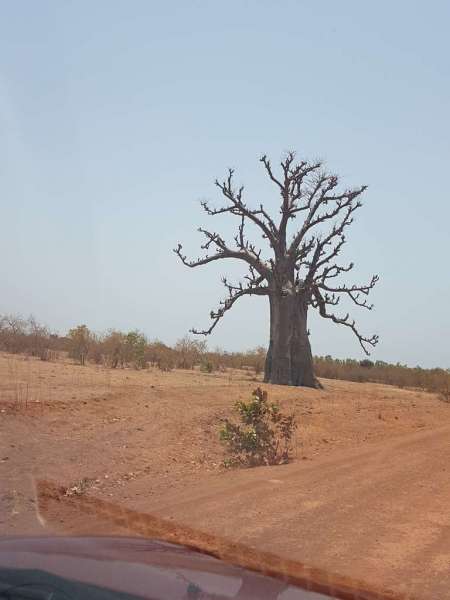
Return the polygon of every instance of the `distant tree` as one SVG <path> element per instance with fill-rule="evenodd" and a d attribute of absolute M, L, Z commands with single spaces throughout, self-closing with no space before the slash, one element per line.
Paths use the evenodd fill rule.
<path fill-rule="evenodd" d="M 136 369 L 144 368 L 146 365 L 146 356 L 145 358 L 147 344 L 147 340 L 145 336 L 137 330 L 135 330 L 128 333 L 125 338 L 125 353 L 127 362 L 132 364 Z"/>
<path fill-rule="evenodd" d="M 27 323 L 21 316 L 9 314 L 1 317 L 0 322 L 0 342 L 4 350 L 8 352 L 15 353 L 23 352 L 26 348 Z"/>
<path fill-rule="evenodd" d="M 168 346 L 159 340 L 155 340 L 147 345 L 146 352 L 146 360 L 163 371 L 169 371 L 173 369 L 175 365 L 175 353 L 174 349 Z"/>
<path fill-rule="evenodd" d="M 33 356 L 37 356 L 42 360 L 48 360 L 51 341 L 50 340 L 50 333 L 48 328 L 38 323 L 34 316 L 30 316 L 27 322 L 28 338 L 28 344 L 30 351 Z"/>
<path fill-rule="evenodd" d="M 125 335 L 121 332 L 115 330 L 111 330 L 107 332 L 102 341 L 102 349 L 104 360 L 109 367 L 114 369 L 119 366 L 123 367 L 125 362 L 126 355 L 125 348 Z"/>
<path fill-rule="evenodd" d="M 104 362 L 103 341 L 103 336 L 100 334 L 91 333 L 89 348 L 88 355 L 89 353 L 89 360 L 96 364 L 100 365 Z"/>
<path fill-rule="evenodd" d="M 383 368 L 384 367 L 389 366 L 387 362 L 381 360 L 377 360 L 375 363 L 375 366 L 379 368 Z"/>
<path fill-rule="evenodd" d="M 364 368 L 370 368 L 374 367 L 374 362 L 368 359 L 364 359 L 359 362 L 359 365 Z"/>
<path fill-rule="evenodd" d="M 260 159 L 269 178 L 276 187 L 281 197 L 279 217 L 272 217 L 261 204 L 252 210 L 244 201 L 243 187 L 236 188 L 233 183 L 234 171 L 230 169 L 225 180 L 215 182 L 225 200 L 225 205 L 214 208 L 202 201 L 203 210 L 210 216 L 229 214 L 238 218 L 239 222 L 233 245 L 228 244 L 219 233 L 199 228 L 205 239 L 202 249 L 206 251 L 206 256 L 191 261 L 183 254 L 181 243 L 174 251 L 187 267 L 197 267 L 217 260 L 230 259 L 242 261 L 248 269 L 244 282 L 233 284 L 223 277 L 228 296 L 210 315 L 213 322 L 208 329 L 200 331 L 193 329 L 193 333 L 210 334 L 221 318 L 242 296 L 268 296 L 270 307 L 270 341 L 265 364 L 265 381 L 278 384 L 315 387 L 317 383 L 314 374 L 307 319 L 309 308 L 317 309 L 322 317 L 350 329 L 356 337 L 365 353 L 378 342 L 377 334 L 367 337 L 361 334 L 349 314 L 339 316 L 332 311 L 343 295 L 356 305 L 370 310 L 372 306 L 365 299 L 379 278 L 375 274 L 368 284 L 334 283 L 337 277 L 353 269 L 353 263 L 342 265 L 336 260 L 345 242 L 345 230 L 353 221 L 354 212 L 362 205 L 359 199 L 366 187 L 338 191 L 338 176 L 326 173 L 321 162 L 295 161 L 295 154 L 291 151 L 281 163 L 281 176 L 277 176 L 265 155 Z M 247 238 L 247 224 L 260 232 L 270 246 L 267 255 Z M 289 233 L 289 223 L 302 216 L 299 228 Z"/>
<path fill-rule="evenodd" d="M 200 358 L 206 350 L 206 342 L 203 340 L 198 340 L 189 336 L 185 336 L 178 340 L 175 346 L 175 350 L 177 354 L 177 367 L 184 369 L 191 369 L 200 362 Z"/>
<path fill-rule="evenodd" d="M 80 365 L 85 365 L 88 355 L 93 336 L 87 326 L 83 324 L 71 329 L 68 334 L 69 344 L 69 356 L 78 361 Z"/>

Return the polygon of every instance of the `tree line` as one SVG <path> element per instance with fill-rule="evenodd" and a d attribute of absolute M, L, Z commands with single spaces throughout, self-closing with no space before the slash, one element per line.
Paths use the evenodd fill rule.
<path fill-rule="evenodd" d="M 381 360 L 373 361 L 366 359 L 359 361 L 351 359 L 335 359 L 328 355 L 324 357 L 314 357 L 315 371 L 320 378 L 345 380 L 357 382 L 368 382 L 392 385 L 402 388 L 413 388 L 436 393 L 440 395 L 442 399 L 450 402 L 450 369 L 434 368 L 428 369 L 418 366 L 412 367 L 399 363 L 392 364 Z"/>
<path fill-rule="evenodd" d="M 182 337 L 172 347 L 159 340 L 149 340 L 139 329 L 126 332 L 111 329 L 103 333 L 95 333 L 85 325 L 79 325 L 73 328 L 65 335 L 58 335 L 40 323 L 32 316 L 27 319 L 13 315 L 0 315 L 0 351 L 16 354 L 27 354 L 48 362 L 67 356 L 80 365 L 89 362 L 113 369 L 124 368 L 145 369 L 153 366 L 167 372 L 173 369 L 199 369 L 208 373 L 230 369 L 245 369 L 256 376 L 264 371 L 266 348 L 260 347 L 242 352 L 228 352 L 220 348 L 208 349 L 206 341 L 189 336 Z M 379 383 L 425 390 L 440 394 L 442 398 L 450 401 L 450 369 L 411 367 L 398 363 L 392 364 L 383 361 L 336 359 L 330 356 L 314 356 L 314 370 L 319 378 Z"/>
<path fill-rule="evenodd" d="M 200 367 L 202 371 L 209 372 L 229 368 L 254 370 L 257 374 L 263 371 L 266 349 L 261 347 L 244 352 L 227 352 L 219 348 L 212 350 L 208 349 L 206 341 L 187 335 L 180 338 L 172 347 L 159 340 L 151 340 L 143 333 L 136 329 L 128 332 L 111 329 L 102 333 L 93 332 L 84 323 L 69 330 L 66 335 L 59 335 L 51 332 L 49 328 L 41 324 L 32 316 L 27 319 L 14 315 L 0 315 L 0 351 L 16 354 L 28 354 L 44 361 L 57 359 L 66 355 L 80 365 L 88 363 L 99 364 L 111 369 L 124 368 L 145 369 L 149 367 L 156 367 L 164 371 L 169 371 L 176 368 L 189 369 Z"/>

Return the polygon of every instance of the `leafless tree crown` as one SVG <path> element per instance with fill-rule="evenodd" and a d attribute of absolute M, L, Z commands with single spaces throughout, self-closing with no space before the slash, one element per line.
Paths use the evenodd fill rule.
<path fill-rule="evenodd" d="M 368 283 L 360 284 L 337 283 L 338 277 L 352 270 L 353 263 L 339 265 L 338 256 L 346 240 L 345 233 L 348 226 L 352 224 L 355 211 L 362 206 L 360 198 L 367 186 L 339 191 L 339 177 L 326 172 L 321 162 L 296 161 L 295 153 L 290 151 L 280 165 L 280 173 L 275 172 L 267 156 L 262 156 L 260 160 L 268 177 L 278 189 L 281 198 L 279 216 L 274 218 L 260 205 L 256 208 L 250 208 L 244 199 L 244 187 L 234 187 L 233 178 L 235 172 L 231 168 L 223 181 L 216 180 L 215 184 L 220 191 L 224 201 L 223 206 L 213 207 L 207 202 L 200 203 L 203 209 L 210 217 L 228 213 L 238 218 L 237 232 L 232 243 L 227 243 L 220 234 L 203 228 L 199 228 L 205 239 L 201 247 L 206 253 L 193 261 L 185 257 L 181 243 L 174 250 L 184 265 L 192 268 L 223 259 L 237 259 L 245 262 L 249 269 L 243 281 L 233 285 L 224 277 L 223 282 L 227 290 L 227 296 L 210 315 L 212 322 L 209 328 L 201 331 L 193 329 L 193 333 L 210 334 L 224 314 L 243 296 L 297 293 L 304 295 L 309 305 L 318 309 L 321 316 L 352 329 L 366 355 L 370 346 L 375 346 L 379 340 L 377 335 L 365 336 L 360 333 L 350 314 L 338 315 L 333 311 L 344 295 L 358 306 L 370 310 L 373 306 L 366 299 L 379 278 L 375 274 Z M 256 226 L 270 245 L 271 255 L 268 259 L 263 258 L 262 250 L 247 238 L 245 227 L 249 224 Z M 302 221 L 293 235 L 289 233 L 288 226 L 294 218 Z"/>

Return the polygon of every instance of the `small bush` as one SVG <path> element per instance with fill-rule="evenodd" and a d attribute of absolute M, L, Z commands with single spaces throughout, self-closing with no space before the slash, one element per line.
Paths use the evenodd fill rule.
<path fill-rule="evenodd" d="M 442 387 L 439 394 L 440 399 L 444 401 L 445 402 L 450 403 L 450 385 L 448 381 L 448 379 L 446 382 L 442 384 Z"/>
<path fill-rule="evenodd" d="M 94 483 L 94 480 L 89 478 L 83 478 L 78 480 L 75 484 L 66 488 L 64 495 L 68 497 L 75 496 L 81 496 L 85 494 L 88 490 Z"/>
<path fill-rule="evenodd" d="M 292 448 L 291 444 L 293 435 L 297 425 L 294 414 L 288 415 L 282 414 L 278 406 L 268 402 L 267 392 L 257 388 L 253 393 L 250 402 L 238 401 L 235 405 L 241 424 L 237 424 L 226 419 L 220 433 L 220 440 L 226 445 L 229 456 L 225 462 L 225 466 L 241 466 L 252 467 L 262 465 L 274 465 L 288 463 Z"/>
<path fill-rule="evenodd" d="M 86 325 L 82 324 L 72 329 L 68 332 L 68 337 L 70 341 L 69 350 L 69 356 L 77 361 L 81 365 L 85 365 L 91 347 L 93 342 L 93 335 Z"/>
<path fill-rule="evenodd" d="M 363 368 L 371 368 L 375 366 L 373 362 L 374 361 L 372 361 L 368 359 L 364 359 L 360 361 L 359 362 L 359 366 Z"/>
<path fill-rule="evenodd" d="M 214 366 L 212 362 L 208 360 L 206 360 L 202 362 L 200 366 L 200 371 L 203 372 L 208 373 L 212 373 L 214 370 Z"/>

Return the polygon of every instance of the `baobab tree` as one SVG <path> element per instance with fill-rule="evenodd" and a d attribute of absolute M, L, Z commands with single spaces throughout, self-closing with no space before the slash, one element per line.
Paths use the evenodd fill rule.
<path fill-rule="evenodd" d="M 233 186 L 234 171 L 230 169 L 225 180 L 215 182 L 225 201 L 224 206 L 212 207 L 207 201 L 200 204 L 209 216 L 229 214 L 238 218 L 237 231 L 232 245 L 228 244 L 219 233 L 199 228 L 205 239 L 202 249 L 206 252 L 205 256 L 192 261 L 185 257 L 181 243 L 174 251 L 185 265 L 192 268 L 223 259 L 235 259 L 245 263 L 247 270 L 244 280 L 236 284 L 230 283 L 225 276 L 222 280 L 228 295 L 210 315 L 212 321 L 210 327 L 200 331 L 193 328 L 192 333 L 209 335 L 225 314 L 243 296 L 267 296 L 270 304 L 270 339 L 265 364 L 265 381 L 276 384 L 316 387 L 307 320 L 309 308 L 316 309 L 322 317 L 350 329 L 366 354 L 378 341 L 378 335 L 364 336 L 348 313 L 340 316 L 335 313 L 336 307 L 344 296 L 357 306 L 372 310 L 366 298 L 379 278 L 375 274 L 367 284 L 340 283 L 340 277 L 353 269 L 353 263 L 339 264 L 337 259 L 346 240 L 344 231 L 352 224 L 354 212 L 362 206 L 360 198 L 367 186 L 339 191 L 338 176 L 327 173 L 322 162 L 296 161 L 295 153 L 291 152 L 281 161 L 280 175 L 276 174 L 267 156 L 263 156 L 260 160 L 268 177 L 278 190 L 281 198 L 279 216 L 273 218 L 261 203 L 257 208 L 250 208 L 244 200 L 244 188 Z M 248 225 L 259 230 L 267 246 L 266 253 L 247 238 Z M 300 221 L 296 229 L 292 227 L 294 219 Z"/>

